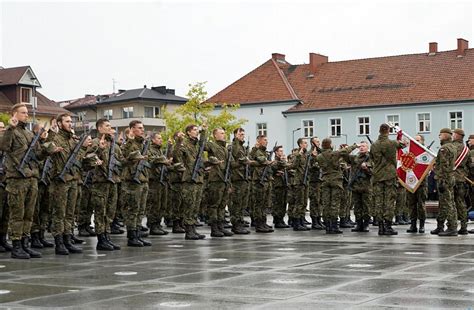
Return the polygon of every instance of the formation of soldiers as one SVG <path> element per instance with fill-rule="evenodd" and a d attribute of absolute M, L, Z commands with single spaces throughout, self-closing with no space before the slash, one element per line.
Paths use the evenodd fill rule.
<path fill-rule="evenodd" d="M 397 179 L 397 150 L 405 146 L 403 142 L 389 139 L 390 125 L 381 124 L 379 138 L 371 145 L 366 141 L 334 150 L 331 139 L 297 139 L 298 147 L 286 156 L 282 146 L 276 144 L 271 150 L 267 150 L 268 138 L 260 134 L 251 150 L 243 128 L 234 130 L 232 143 L 227 144 L 225 130 L 217 127 L 208 133 L 207 126 L 188 125 L 183 131 L 176 132 L 165 145 L 160 133 L 145 134 L 143 122 L 132 120 L 121 137 L 106 118 L 96 122 L 97 135 L 93 140 L 87 132 L 78 137 L 74 134 L 71 116 L 65 113 L 52 120 L 48 130 L 36 123 L 32 131 L 27 129 L 28 110 L 24 104 L 16 104 L 12 109 L 8 126 L 2 129 L 0 140 L 1 157 L 0 252 L 11 251 L 11 257 L 23 259 L 41 257 L 40 248 L 54 247 L 57 255 L 80 253 L 82 240 L 73 235 L 76 223 L 80 236 L 97 236 L 96 249 L 100 251 L 120 250 L 120 246 L 110 239 L 113 234 L 127 233 L 127 246 L 134 247 L 152 246 L 146 235 L 167 235 L 166 225 L 172 233 L 183 234 L 186 240 L 200 240 L 206 237 L 196 229 L 201 219 L 209 224 L 213 238 L 229 237 L 235 234 L 249 234 L 252 225 L 257 233 L 270 233 L 277 229 L 292 228 L 296 231 L 325 230 L 327 234 L 340 234 L 343 228 L 351 227 L 353 232 L 368 232 L 370 223 L 378 226 L 378 235 L 397 235 L 392 227 L 394 218 L 401 224 L 409 211 L 410 225 L 408 233 L 423 233 L 426 216 L 427 180 L 413 193 L 407 192 Z M 470 151 L 463 146 L 464 132 L 460 129 L 452 130 L 444 128 L 439 135 L 441 144 L 434 169 L 439 196 L 438 227 L 430 233 L 442 236 L 467 234 L 467 212 L 474 176 L 474 135 L 469 136 Z M 54 239 L 54 244 L 46 240 L 45 231 L 50 231 Z M 308 200 L 311 222 L 307 222 L 305 217 Z M 271 211 L 274 226 L 267 224 L 267 215 Z M 352 207 L 355 214 L 355 224 L 349 219 Z M 423 136 L 416 136 L 417 142 L 424 144 Z M 226 207 L 230 216 L 230 224 L 226 219 Z M 250 223 L 243 218 L 249 213 Z M 141 225 L 146 217 L 146 227 Z M 462 225 L 458 231 L 458 219 Z"/>

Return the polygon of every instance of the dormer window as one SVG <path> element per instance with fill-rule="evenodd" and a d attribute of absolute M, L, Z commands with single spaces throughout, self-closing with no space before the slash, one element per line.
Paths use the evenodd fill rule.
<path fill-rule="evenodd" d="M 31 89 L 29 88 L 21 88 L 21 103 L 31 103 Z"/>

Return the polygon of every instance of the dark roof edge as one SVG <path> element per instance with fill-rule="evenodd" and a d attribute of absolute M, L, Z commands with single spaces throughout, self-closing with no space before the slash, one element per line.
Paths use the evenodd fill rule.
<path fill-rule="evenodd" d="M 229 105 L 236 104 L 240 104 L 240 107 L 247 106 L 251 106 L 263 104 L 277 104 L 292 103 L 292 102 L 296 103 L 296 104 L 301 102 L 301 100 L 295 99 L 287 99 L 289 100 L 271 101 L 254 102 L 244 103 L 230 103 L 225 102 L 225 104 L 231 104 Z M 220 107 L 223 103 L 213 103 L 216 107 Z M 212 105 L 212 102 L 208 102 L 211 103 Z"/>
<path fill-rule="evenodd" d="M 95 105 L 103 105 L 116 103 L 120 102 L 133 101 L 148 101 L 165 102 L 163 103 L 170 102 L 182 102 L 183 104 L 187 102 L 189 100 L 187 99 L 183 100 L 173 99 L 162 99 L 142 98 L 138 97 L 136 98 L 130 98 L 126 99 L 114 100 L 108 101 L 110 100 L 105 100 L 101 102 L 99 102 Z"/>
<path fill-rule="evenodd" d="M 390 108 L 394 107 L 415 106 L 429 104 L 453 104 L 467 102 L 474 102 L 474 98 L 470 99 L 453 100 L 437 101 L 417 102 L 405 103 L 389 104 L 360 106 L 354 107 L 331 108 L 325 109 L 319 109 L 315 108 L 311 109 L 294 111 L 287 110 L 282 112 L 282 114 L 291 114 L 311 112 L 324 112 L 344 110 L 366 109 L 373 108 Z"/>

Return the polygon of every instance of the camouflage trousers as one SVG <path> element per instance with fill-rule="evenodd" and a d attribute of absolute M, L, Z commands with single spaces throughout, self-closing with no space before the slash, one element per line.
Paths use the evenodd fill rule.
<path fill-rule="evenodd" d="M 206 180 L 201 186 L 201 194 L 199 195 L 198 196 L 200 200 L 198 208 L 198 215 L 201 216 L 208 216 L 209 205 L 210 201 L 210 194 L 208 188 L 208 184 L 209 184 Z"/>
<path fill-rule="evenodd" d="M 395 215 L 401 216 L 402 215 L 407 214 L 407 202 L 406 198 L 407 194 L 407 190 L 400 184 L 398 184 L 397 189 L 396 197 L 395 210 Z"/>
<path fill-rule="evenodd" d="M 247 181 L 241 180 L 243 181 L 234 181 L 232 184 L 232 191 L 230 197 L 229 209 L 230 213 L 230 219 L 232 224 L 235 225 L 236 223 L 243 222 L 244 218 L 243 214 L 244 210 L 248 207 L 249 199 L 249 192 L 250 186 Z"/>
<path fill-rule="evenodd" d="M 290 188 L 288 197 L 289 203 L 292 207 L 288 209 L 288 216 L 295 218 L 300 218 L 305 216 L 307 201 L 306 190 L 307 188 L 303 185 L 292 185 Z"/>
<path fill-rule="evenodd" d="M 0 187 L 0 234 L 7 234 L 8 232 L 9 211 L 8 203 L 7 202 L 7 192 L 6 192 L 4 187 Z"/>
<path fill-rule="evenodd" d="M 396 200 L 397 190 L 397 180 L 395 177 L 394 179 L 376 182 L 373 182 L 372 186 L 373 194 L 373 198 L 374 208 L 376 212 L 375 216 L 380 220 L 391 221 L 393 220 Z"/>
<path fill-rule="evenodd" d="M 93 183 L 91 187 L 91 195 L 90 204 L 94 211 L 94 224 L 96 233 L 100 234 L 110 232 L 110 225 L 115 217 L 115 213 L 117 201 L 117 185 L 109 182 L 105 182 L 101 183 Z"/>
<path fill-rule="evenodd" d="M 420 186 L 415 193 L 408 192 L 406 193 L 407 207 L 409 209 L 410 219 L 411 221 L 422 220 L 426 220 L 426 209 L 425 202 L 427 198 L 428 192 L 427 194 L 428 187 Z"/>
<path fill-rule="evenodd" d="M 266 215 L 265 211 L 269 208 L 270 190 L 270 184 L 265 181 L 263 185 L 258 181 L 254 181 L 252 185 L 252 207 L 251 214 L 253 219 L 261 220 L 266 219 Z"/>
<path fill-rule="evenodd" d="M 453 192 L 455 206 L 457 213 L 457 217 L 460 222 L 461 226 L 461 229 L 467 229 L 467 212 L 466 195 L 468 195 L 467 188 L 466 184 L 463 182 L 456 182 L 455 186 L 454 187 L 454 194 Z"/>
<path fill-rule="evenodd" d="M 352 207 L 353 203 L 352 202 L 352 190 L 351 192 L 345 184 L 344 186 L 341 195 L 341 203 L 339 211 L 339 217 L 342 218 L 349 218 L 350 216 L 350 211 Z"/>
<path fill-rule="evenodd" d="M 444 227 L 444 222 L 447 221 L 447 225 L 448 229 L 457 230 L 457 211 L 455 205 L 453 194 L 453 185 L 448 182 L 444 182 L 443 180 L 438 180 L 439 206 L 439 210 L 437 220 L 439 229 Z M 439 191 L 441 187 L 442 191 Z"/>
<path fill-rule="evenodd" d="M 165 185 L 161 184 L 158 180 L 151 180 L 149 183 L 149 188 L 147 200 L 147 226 L 150 227 L 154 225 L 160 225 L 163 217 L 168 218 L 172 215 L 168 207 L 168 185 L 165 181 Z"/>
<path fill-rule="evenodd" d="M 282 218 L 286 215 L 286 211 L 289 198 L 290 200 L 290 195 L 287 188 L 285 187 L 274 187 L 272 193 L 272 214 L 274 219 L 278 218 Z"/>
<path fill-rule="evenodd" d="M 369 220 L 370 216 L 370 212 L 372 204 L 372 193 L 370 189 L 366 191 L 357 191 L 355 190 L 351 192 L 352 194 L 352 200 L 354 207 L 354 213 L 356 218 L 356 222 L 358 220 Z"/>
<path fill-rule="evenodd" d="M 48 186 L 47 186 L 40 182 L 38 182 L 38 193 L 36 207 L 34 211 L 33 222 L 31 230 L 32 233 L 46 230 L 49 224 L 51 218 L 51 214 L 49 194 Z"/>
<path fill-rule="evenodd" d="M 333 184 L 329 182 L 323 182 L 321 186 L 321 203 L 323 207 L 323 214 L 325 221 L 333 221 L 331 222 L 337 221 L 340 210 L 341 201 L 342 195 L 342 185 L 337 184 Z"/>
<path fill-rule="evenodd" d="M 74 216 L 78 192 L 78 182 L 75 180 L 69 181 L 65 183 L 59 180 L 53 180 L 50 185 L 49 191 L 50 197 L 54 197 L 54 200 L 51 200 L 52 222 L 52 232 L 53 236 L 72 233 L 74 225 Z"/>
<path fill-rule="evenodd" d="M 225 210 L 228 200 L 229 202 L 229 197 L 231 189 L 230 185 L 223 182 L 210 182 L 206 191 L 208 195 L 208 207 L 207 214 L 211 222 L 222 221 L 225 219 Z"/>
<path fill-rule="evenodd" d="M 171 215 L 171 219 L 176 220 L 182 220 L 184 217 L 184 213 L 183 206 L 181 202 L 181 193 L 179 193 L 178 188 L 180 188 L 180 183 L 171 183 L 168 188 L 168 208 L 170 211 Z"/>
<path fill-rule="evenodd" d="M 182 183 L 175 183 L 173 189 L 175 196 L 176 200 L 172 202 L 177 205 L 179 210 L 183 212 L 181 214 L 184 225 L 194 225 L 196 222 L 196 218 L 198 214 L 201 201 L 202 189 L 202 185 L 191 182 L 184 182 Z"/>
<path fill-rule="evenodd" d="M 136 230 L 138 225 L 141 225 L 142 218 L 139 216 L 143 214 L 146 207 L 146 203 L 148 192 L 148 183 L 144 183 L 138 184 L 131 181 L 126 182 L 122 182 L 122 189 L 125 193 L 124 211 L 126 209 L 124 216 L 125 224 L 128 230 Z"/>
<path fill-rule="evenodd" d="M 321 192 L 321 182 L 313 182 L 309 184 L 309 189 L 310 211 L 310 216 L 313 217 L 321 217 L 322 215 L 322 208 L 320 200 Z"/>
<path fill-rule="evenodd" d="M 6 190 L 8 194 L 8 204 L 10 213 L 9 224 L 9 235 L 12 240 L 19 240 L 24 236 L 30 234 L 34 212 L 38 191 L 37 182 L 37 178 L 26 178 L 24 179 L 7 179 L 7 183 Z"/>
<path fill-rule="evenodd" d="M 81 189 L 81 198 L 78 202 L 77 206 L 80 206 L 76 210 L 78 221 L 77 219 L 78 225 L 90 226 L 91 222 L 91 218 L 94 211 L 93 204 L 92 206 L 91 199 L 91 188 L 87 188 L 86 186 L 79 186 Z"/>

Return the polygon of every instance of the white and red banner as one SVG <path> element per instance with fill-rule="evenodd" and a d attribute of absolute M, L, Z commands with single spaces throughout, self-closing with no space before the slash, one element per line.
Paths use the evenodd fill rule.
<path fill-rule="evenodd" d="M 407 190 L 413 193 L 418 189 L 424 179 L 430 172 L 435 162 L 436 155 L 430 150 L 418 142 L 399 128 L 395 127 L 397 134 L 397 139 L 401 140 L 403 135 L 405 137 L 404 141 L 408 143 L 403 149 L 399 149 L 397 155 L 397 173 L 399 181 Z"/>

